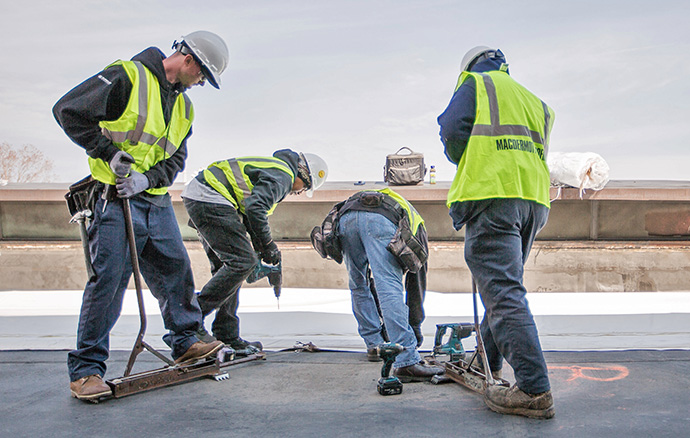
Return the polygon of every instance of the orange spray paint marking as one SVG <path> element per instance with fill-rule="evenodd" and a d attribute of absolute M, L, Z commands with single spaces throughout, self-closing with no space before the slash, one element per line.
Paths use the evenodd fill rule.
<path fill-rule="evenodd" d="M 629 374 L 627 367 L 621 366 L 599 367 L 588 367 L 573 365 L 575 366 L 549 366 L 549 370 L 558 369 L 567 370 L 571 372 L 571 376 L 565 381 L 572 381 L 579 378 L 596 381 L 605 382 L 620 380 L 626 378 Z M 617 374 L 611 377 L 600 377 L 589 375 L 590 374 L 609 374 L 613 372 Z"/>

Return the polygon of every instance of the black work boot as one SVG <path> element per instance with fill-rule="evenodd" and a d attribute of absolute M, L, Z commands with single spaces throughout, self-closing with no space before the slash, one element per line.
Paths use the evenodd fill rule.
<path fill-rule="evenodd" d="M 253 342 L 247 341 L 241 338 L 242 337 L 238 337 L 224 342 L 227 346 L 229 346 L 235 350 L 245 350 L 250 347 L 251 347 L 260 351 L 263 351 L 263 346 L 261 342 L 257 341 Z"/>
<path fill-rule="evenodd" d="M 511 387 L 498 386 L 494 385 L 487 387 L 485 394 L 485 402 L 488 407 L 495 412 L 503 414 L 519 415 L 532 418 L 547 419 L 554 417 L 555 413 L 552 395 L 550 390 L 539 394 L 528 394 L 519 389 L 516 384 Z"/>

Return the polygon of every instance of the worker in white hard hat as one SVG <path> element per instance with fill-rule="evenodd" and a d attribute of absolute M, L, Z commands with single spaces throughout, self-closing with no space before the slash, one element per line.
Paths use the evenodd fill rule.
<path fill-rule="evenodd" d="M 195 85 L 203 85 L 207 79 L 217 89 L 220 85 L 220 75 L 228 65 L 228 50 L 222 38 L 210 32 L 191 32 L 173 44 L 174 52 L 167 58 L 159 48 L 150 47 L 126 61 L 116 61 L 71 90 L 54 105 L 53 114 L 67 136 L 86 151 L 91 172 L 88 193 L 93 215 L 87 237 L 94 275 L 89 279 L 85 288 L 77 335 L 77 348 L 68 355 L 71 394 L 78 399 L 92 402 L 110 394 L 110 387 L 103 382 L 109 350 L 109 334 L 119 316 L 125 291 L 132 272 L 126 235 L 122 198 L 129 199 L 142 275 L 153 295 L 158 299 L 165 325 L 169 332 L 163 339 L 171 347 L 173 359 L 179 363 L 209 356 L 222 347 L 221 342 L 203 343 L 194 335 L 203 321 L 195 295 L 191 265 L 176 221 L 168 188 L 185 165 L 187 154 L 187 139 L 191 135 L 194 109 L 185 91 Z"/>
<path fill-rule="evenodd" d="M 542 351 L 535 322 L 526 299 L 526 289 L 523 283 L 523 271 L 535 237 L 547 222 L 550 205 L 549 193 L 550 175 L 546 160 L 555 112 L 538 97 L 510 77 L 505 56 L 498 48 L 479 46 L 468 51 L 462 60 L 460 76 L 448 107 L 438 118 L 441 138 L 447 158 L 458 167 L 447 197 L 447 202 L 455 230 L 465 227 L 465 258 L 486 310 L 480 327 L 493 377 L 500 377 L 504 360 L 513 368 L 516 382 L 512 387 L 489 385 L 484 393 L 487 407 L 497 412 L 539 418 L 552 418 L 555 414 L 547 368 Z"/>
<path fill-rule="evenodd" d="M 295 152 L 289 149 L 276 150 L 271 157 L 241 157 L 214 162 L 201 172 L 186 186 L 181 195 L 190 218 L 189 225 L 195 228 L 206 252 L 211 266 L 212 277 L 200 291 L 198 299 L 204 317 L 216 310 L 211 335 L 202 324 L 197 335 L 200 339 L 210 342 L 219 340 L 237 351 L 262 350 L 262 344 L 257 341 L 246 341 L 240 337 L 240 322 L 237 312 L 239 304 L 239 290 L 242 283 L 258 268 L 260 261 L 278 268 L 282 258 L 280 250 L 273 238 L 268 219 L 278 205 L 287 195 L 305 192 L 306 196 L 311 197 L 314 191 L 323 185 L 328 175 L 328 168 L 324 160 L 315 154 Z"/>

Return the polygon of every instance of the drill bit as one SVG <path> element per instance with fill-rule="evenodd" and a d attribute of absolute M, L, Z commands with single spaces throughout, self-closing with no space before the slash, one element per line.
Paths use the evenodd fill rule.
<path fill-rule="evenodd" d="M 280 304 L 279 300 L 281 292 L 281 290 L 280 286 L 274 286 L 274 294 L 276 298 L 277 302 L 277 307 L 279 311 L 280 308 Z"/>

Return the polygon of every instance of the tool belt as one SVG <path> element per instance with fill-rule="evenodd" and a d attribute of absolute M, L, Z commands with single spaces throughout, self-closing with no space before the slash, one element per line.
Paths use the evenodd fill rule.
<path fill-rule="evenodd" d="M 68 191 L 64 196 L 67 203 L 68 209 L 72 216 L 85 210 L 94 211 L 95 205 L 98 195 L 103 190 L 103 184 L 96 180 L 90 175 L 69 186 Z"/>
<path fill-rule="evenodd" d="M 341 264 L 343 257 L 341 243 L 337 235 L 337 229 L 340 217 L 348 211 L 370 211 L 381 214 L 398 226 L 395 234 L 387 246 L 388 251 L 394 255 L 403 269 L 415 273 L 419 271 L 428 260 L 427 241 L 426 233 L 422 231 L 421 226 L 418 235 L 413 235 L 407 214 L 398 202 L 381 192 L 368 192 L 364 191 L 353 195 L 347 200 L 335 205 L 327 215 L 321 225 L 314 228 L 311 234 L 312 245 L 322 258 L 330 258 Z"/>
<path fill-rule="evenodd" d="M 99 196 L 108 201 L 113 201 L 118 199 L 116 187 L 113 185 L 107 185 L 95 179 L 90 175 L 69 186 L 68 191 L 64 196 L 67 203 L 68 209 L 71 215 L 88 210 L 94 212 L 96 202 Z"/>

